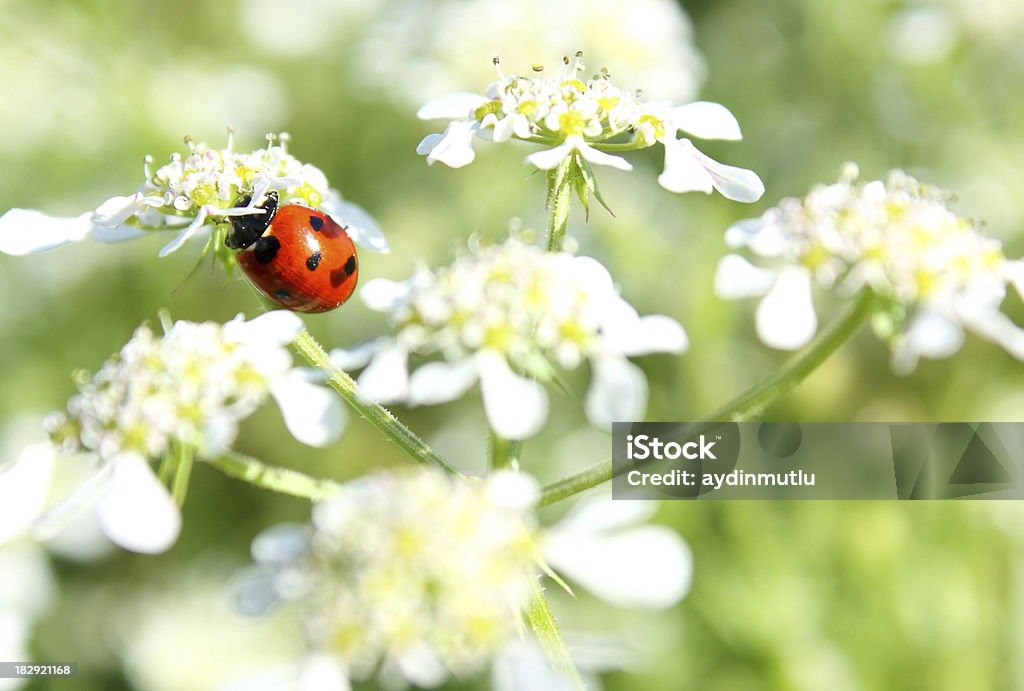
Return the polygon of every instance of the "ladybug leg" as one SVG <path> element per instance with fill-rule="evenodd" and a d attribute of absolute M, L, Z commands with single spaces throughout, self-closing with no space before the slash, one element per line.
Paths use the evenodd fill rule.
<path fill-rule="evenodd" d="M 256 207 L 264 209 L 267 213 L 230 217 L 232 228 L 225 239 L 225 244 L 228 248 L 238 250 L 250 248 L 263 234 L 269 226 L 277 210 L 278 204 L 278 194 L 275 190 L 266 194 L 266 199 Z M 246 196 L 238 201 L 238 206 L 245 206 L 251 201 L 251 197 Z"/>

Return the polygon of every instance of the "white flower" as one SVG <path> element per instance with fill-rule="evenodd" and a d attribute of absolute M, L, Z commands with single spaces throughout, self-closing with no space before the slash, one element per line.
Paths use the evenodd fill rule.
<path fill-rule="evenodd" d="M 461 167 L 474 161 L 473 137 L 502 142 L 514 138 L 548 147 L 527 157 L 526 162 L 542 170 L 553 170 L 569 159 L 585 171 L 591 163 L 629 171 L 633 167 L 623 158 L 607 152 L 640 149 L 659 143 L 665 148 L 665 169 L 658 179 L 660 185 L 673 192 L 716 191 L 735 201 L 754 202 L 763 194 L 765 188 L 755 172 L 724 165 L 702 154 L 682 132 L 705 139 L 740 140 L 739 124 L 723 105 L 697 101 L 677 108 L 668 103 L 647 101 L 638 93 L 616 88 L 605 70 L 584 82 L 578 75 L 584 69 L 578 54 L 575 62 L 566 58 L 557 75 L 516 76 L 499 73 L 500 78 L 489 85 L 484 96 L 461 92 L 437 99 L 421 108 L 418 115 L 424 119 L 447 119 L 451 121 L 443 134 L 431 134 L 422 140 L 416 152 L 426 156 L 428 163 L 441 162 L 452 167 Z"/>
<path fill-rule="evenodd" d="M 722 258 L 716 277 L 716 292 L 725 299 L 764 296 L 757 310 L 757 331 L 764 344 L 781 349 L 799 349 L 815 335 L 818 322 L 811 296 L 814 284 L 849 296 L 865 288 L 877 295 L 879 306 L 874 323 L 878 335 L 891 341 L 894 368 L 903 374 L 912 370 L 920 357 L 949 357 L 961 347 L 964 327 L 999 344 L 1018 359 L 1024 359 L 1024 332 L 999 310 L 1009 283 L 1024 294 L 1024 261 L 1007 259 L 998 240 L 983 235 L 972 221 L 957 216 L 949 207 L 950 194 L 918 182 L 901 171 L 893 171 L 885 181 L 856 183 L 857 167 L 849 163 L 839 183 L 814 188 L 805 199 L 786 199 L 759 218 L 738 223 L 726 231 L 726 241 L 732 248 L 744 248 L 772 263 L 770 268 L 757 267 L 735 253 Z"/>
<path fill-rule="evenodd" d="M 111 197 L 94 210 L 75 217 L 54 217 L 36 210 L 12 209 L 0 216 L 0 252 L 20 255 L 48 250 L 88 238 L 109 243 L 139 238 L 151 232 L 171 232 L 176 236 L 159 253 L 164 256 L 178 249 L 202 229 L 225 224 L 232 217 L 266 213 L 258 206 L 267 192 L 276 191 L 282 204 L 298 202 L 333 215 L 355 241 L 370 250 L 387 252 L 387 244 L 376 222 L 363 209 L 342 200 L 338 192 L 330 188 L 325 175 L 315 166 L 302 163 L 286 151 L 287 134 L 279 137 L 268 136 L 269 146 L 247 153 L 234 152 L 230 134 L 228 144 L 224 149 L 215 149 L 186 137 L 190 151 L 188 155 L 173 154 L 168 163 L 152 172 L 148 156 L 145 165 L 145 180 L 133 195 Z M 223 240 L 223 232 L 213 236 L 219 245 Z"/>
<path fill-rule="evenodd" d="M 163 552 L 174 543 L 180 530 L 180 514 L 168 491 L 153 472 L 150 461 L 181 453 L 209 459 L 228 451 L 236 436 L 238 423 L 271 396 L 278 402 L 289 430 L 299 441 L 314 446 L 329 444 L 341 434 L 345 417 L 339 401 L 330 391 L 308 382 L 304 371 L 293 367 L 287 347 L 301 327 L 301 321 L 290 312 L 270 312 L 248 322 L 239 317 L 227 324 L 176 322 L 163 337 L 156 337 L 147 326 L 140 327 L 129 342 L 90 379 L 80 381 L 79 393 L 69 400 L 67 413 L 54 416 L 47 422 L 53 437 L 67 452 L 85 454 L 96 467 L 96 472 L 61 502 L 40 516 L 53 460 L 44 447 L 31 447 L 0 476 L 0 498 L 11 495 L 0 516 L 5 519 L 5 532 L 31 527 L 39 537 L 51 536 L 79 512 L 95 504 L 103 532 L 124 549 L 147 553 Z"/>
<path fill-rule="evenodd" d="M 304 615 L 306 633 L 314 652 L 307 662 L 332 684 L 313 688 L 344 688 L 347 679 L 364 680 L 378 673 L 382 684 L 400 679 L 422 687 L 439 686 L 451 675 L 465 679 L 497 659 L 504 667 L 511 663 L 507 654 L 521 645 L 521 616 L 537 578 L 546 567 L 538 560 L 541 547 L 548 561 L 557 560 L 572 578 L 615 603 L 633 606 L 668 607 L 686 595 L 690 579 L 690 556 L 682 540 L 666 528 L 626 526 L 649 516 L 649 507 L 637 505 L 620 510 L 606 497 L 586 502 L 555 528 L 539 530 L 532 509 L 538 493 L 532 478 L 504 470 L 482 479 L 454 478 L 433 470 L 419 469 L 396 473 L 379 472 L 343 487 L 336 498 L 315 507 L 312 528 L 290 525 L 274 527 L 254 540 L 252 553 L 262 570 L 246 584 L 244 601 L 266 602 L 268 597 L 297 602 Z M 554 672 L 545 676 L 531 673 L 529 678 L 552 680 Z"/>
<path fill-rule="evenodd" d="M 635 420 L 643 417 L 648 392 L 645 374 L 626 358 L 656 352 L 682 353 L 687 347 L 686 333 L 674 319 L 660 315 L 642 317 L 619 295 L 607 270 L 596 260 L 564 253 L 548 253 L 513 236 L 501 245 L 485 247 L 472 244 L 469 253 L 437 272 L 422 269 L 404 283 L 375 278 L 360 293 L 369 308 L 387 313 L 397 334 L 356 350 L 332 352 L 339 365 L 351 368 L 368 364 L 358 381 L 366 395 L 382 402 L 405 402 L 411 405 L 438 404 L 460 398 L 479 380 L 488 421 L 499 436 L 517 440 L 535 434 L 547 419 L 548 399 L 542 382 L 553 378 L 555 365 L 571 371 L 587 360 L 593 373 L 585 405 L 588 418 L 596 425 L 608 429 L 614 420 Z M 412 354 L 441 357 L 410 372 L 407 360 Z"/>

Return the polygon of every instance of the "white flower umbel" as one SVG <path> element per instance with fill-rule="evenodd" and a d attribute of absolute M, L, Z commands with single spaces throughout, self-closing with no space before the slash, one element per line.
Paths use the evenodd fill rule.
<path fill-rule="evenodd" d="M 698 150 L 687 135 L 705 139 L 741 140 L 740 128 L 734 116 L 720 103 L 696 102 L 681 106 L 645 100 L 640 93 L 616 87 L 605 70 L 589 79 L 580 77 L 584 67 L 578 54 L 575 61 L 565 57 L 562 67 L 550 75 L 540 71 L 531 76 L 503 75 L 499 69 L 499 79 L 488 86 L 485 95 L 460 93 L 440 98 L 424 106 L 419 112 L 420 118 L 451 120 L 443 133 L 425 136 L 417 150 L 431 164 L 438 161 L 452 167 L 462 167 L 475 160 L 474 137 L 502 142 L 517 138 L 545 148 L 526 157 L 526 162 L 542 170 L 555 170 L 567 160 L 575 164 L 591 185 L 590 164 L 632 170 L 631 163 L 612 153 L 647 148 L 660 143 L 665 149 L 665 169 L 658 179 L 660 186 L 674 192 L 701 191 L 707 193 L 717 190 L 729 199 L 745 202 L 757 201 L 765 189 L 755 172 L 718 163 Z"/>
<path fill-rule="evenodd" d="M 857 167 L 849 163 L 838 183 L 814 188 L 804 199 L 787 198 L 760 218 L 737 223 L 726 232 L 726 243 L 733 248 L 743 248 L 771 263 L 769 268 L 757 267 L 735 253 L 722 258 L 716 277 L 716 293 L 725 298 L 764 296 L 757 311 L 757 331 L 764 344 L 781 349 L 800 349 L 816 333 L 818 321 L 812 301 L 812 286 L 817 285 L 848 297 L 866 287 L 878 297 L 873 324 L 878 335 L 891 343 L 894 368 L 901 373 L 912 371 L 920 357 L 949 357 L 961 347 L 964 327 L 999 344 L 1018 359 L 1024 359 L 1024 332 L 999 310 L 1009 284 L 1024 293 L 1024 261 L 1007 259 L 998 240 L 983 235 L 972 221 L 957 216 L 948 206 L 952 195 L 921 183 L 901 171 L 894 171 L 883 181 L 857 183 Z"/>
<path fill-rule="evenodd" d="M 139 328 L 128 343 L 93 376 L 79 376 L 79 392 L 69 400 L 67 413 L 54 415 L 47 423 L 52 437 L 67 452 L 87 454 L 97 466 L 97 473 L 43 517 L 36 527 L 43 535 L 62 525 L 77 510 L 96 502 L 103 531 L 118 545 L 137 552 L 162 552 L 175 542 L 180 528 L 180 514 L 171 496 L 150 467 L 151 460 L 191 457 L 211 459 L 230 450 L 240 422 L 271 396 L 278 402 L 288 429 L 302 443 L 320 447 L 337 439 L 344 426 L 344 412 L 339 400 L 327 389 L 308 382 L 304 371 L 294 367 L 287 346 L 303 326 L 294 313 L 276 311 L 245 322 L 241 316 L 226 324 L 177 322 L 162 336 L 157 336 L 147 325 Z M 31 485 L 40 474 L 29 468 L 17 474 L 19 463 L 33 461 L 36 469 L 44 465 L 28 454 L 10 470 Z"/>
<path fill-rule="evenodd" d="M 633 607 L 664 608 L 675 604 L 687 593 L 691 575 L 691 555 L 680 537 L 665 527 L 636 525 L 650 516 L 652 509 L 640 506 L 616 508 L 607 496 L 590 500 L 573 510 L 559 526 L 538 529 L 533 508 L 539 493 L 535 482 L 525 474 L 502 470 L 484 479 L 456 478 L 430 469 L 378 473 L 344 486 L 336 497 L 314 508 L 313 526 L 280 525 L 256 538 L 251 551 L 260 568 L 243 586 L 240 601 L 257 613 L 276 600 L 299 604 L 312 652 L 304 671 L 319 682 L 300 686 L 303 691 L 346 688 L 346 679 L 364 680 L 377 672 L 385 689 L 406 681 L 421 687 L 439 686 L 451 675 L 463 680 L 497 661 L 494 672 L 508 678 L 508 654 L 530 641 L 522 628 L 522 615 L 538 576 L 549 569 L 539 562 L 540 555 L 610 603 Z M 529 680 L 529 685 L 499 684 L 497 688 L 528 691 L 573 687 L 545 663 L 543 669 L 517 670 L 516 677 Z"/>
<path fill-rule="evenodd" d="M 231 217 L 266 213 L 258 206 L 269 191 L 277 191 L 281 204 L 298 203 L 330 213 L 348 232 L 353 240 L 369 250 L 387 252 L 387 243 L 376 222 L 361 208 L 342 199 L 338 192 L 330 188 L 326 177 L 318 167 L 303 163 L 287 152 L 288 135 L 268 136 L 269 146 L 246 153 L 234 152 L 230 134 L 227 146 L 219 150 L 186 138 L 189 149 L 187 155 L 173 154 L 169 162 L 153 171 L 150 156 L 144 164 L 145 179 L 134 194 L 110 198 L 93 211 L 74 217 L 55 217 L 36 210 L 12 209 L 0 217 L 0 252 L 19 255 L 43 251 L 88 238 L 104 242 L 118 242 L 141 237 L 151 232 L 173 233 L 175 237 L 159 253 L 164 256 L 178 249 L 203 228 L 224 226 Z M 218 233 L 213 238 L 222 242 L 224 233 Z"/>
<path fill-rule="evenodd" d="M 369 308 L 386 312 L 397 334 L 366 347 L 332 353 L 342 368 L 369 364 L 358 379 L 364 393 L 382 402 L 405 402 L 411 405 L 446 403 L 463 395 L 479 380 L 488 419 L 494 432 L 507 439 L 522 439 L 537 433 L 547 419 L 548 401 L 542 382 L 554 379 L 556 365 L 569 371 L 588 361 L 593 375 L 584 408 L 590 420 L 599 427 L 610 428 L 612 421 L 642 419 L 649 390 L 644 373 L 626 358 L 655 352 L 682 353 L 688 345 L 682 325 L 665 315 L 641 316 L 619 295 L 608 271 L 596 260 L 563 252 L 548 253 L 513 236 L 499 246 L 470 245 L 470 251 L 447 267 L 436 271 L 422 269 L 404 283 L 375 278 L 360 293 Z M 441 357 L 409 373 L 408 358 L 412 355 Z"/>
<path fill-rule="evenodd" d="M 384 679 L 402 678 L 420 687 L 437 687 L 451 674 L 461 677 L 480 671 L 499 649 L 515 638 L 520 626 L 520 613 L 529 598 L 538 573 L 532 507 L 539 490 L 528 476 L 505 471 L 479 481 L 453 478 L 435 470 L 418 470 L 399 473 L 380 472 L 347 485 L 336 498 L 315 507 L 311 534 L 297 526 L 281 526 L 259 536 L 253 543 L 253 557 L 266 571 L 277 598 L 300 602 L 310 647 L 334 658 L 349 678 L 365 679 L 378 672 Z"/>

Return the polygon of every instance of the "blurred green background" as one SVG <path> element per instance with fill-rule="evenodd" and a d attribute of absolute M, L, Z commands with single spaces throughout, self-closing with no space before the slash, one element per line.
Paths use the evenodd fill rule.
<path fill-rule="evenodd" d="M 76 214 L 138 185 L 145 153 L 163 162 L 187 134 L 220 146 L 226 123 L 234 125 L 239 148 L 257 148 L 267 130 L 288 130 L 295 155 L 322 168 L 336 188 L 380 218 L 393 248 L 391 255 L 362 254 L 361 279 L 407 276 L 415 262 L 444 263 L 471 232 L 498 241 L 516 216 L 529 227 L 543 227 L 543 180 L 520 164 L 526 148 L 483 146 L 469 170 L 429 169 L 413 148 L 433 127 L 414 118 L 421 100 L 450 90 L 483 88 L 495 53 L 512 72 L 584 47 L 589 68 L 607 67 L 620 83 L 670 97 L 720 100 L 739 117 L 745 141 L 702 145 L 708 155 L 759 171 L 769 191 L 753 208 L 704 195 L 675 196 L 656 186 L 661 161 L 654 151 L 637 154 L 635 172 L 599 171 L 603 191 L 615 214 L 574 215 L 569 226 L 583 253 L 602 259 L 641 313 L 667 313 L 686 325 L 693 345 L 688 355 L 641 358 L 652 387 L 649 420 L 692 420 L 783 363 L 785 356 L 762 347 L 753 333 L 752 302 L 726 303 L 713 297 L 712 278 L 726 226 L 835 176 L 844 160 L 855 160 L 869 179 L 895 166 L 960 193 L 959 212 L 981 220 L 1015 258 L 1024 252 L 1024 9 L 1019 0 L 951 0 L 913 3 L 854 0 L 593 1 L 500 3 L 487 0 L 339 0 L 179 2 L 0 0 L 0 210 L 15 206 Z M 669 613 L 620 612 L 585 598 L 553 602 L 571 637 L 605 633 L 626 640 L 635 653 L 632 668 L 603 677 L 606 689 L 1024 689 L 1024 509 L 1014 503 L 944 502 L 670 503 L 657 516 L 685 536 L 695 555 L 694 585 L 689 597 Z M 48 561 L 55 581 L 30 639 L 36 660 L 79 660 L 83 675 L 53 688 L 191 690 L 289 658 L 296 650 L 287 621 L 246 624 L 232 619 L 224 591 L 255 533 L 276 522 L 306 519 L 309 506 L 235 482 L 200 464 L 193 475 L 181 541 L 166 555 L 148 558 L 89 546 L 87 536 L 44 557 L 27 546 L 0 552 L 0 571 L 24 573 Z M 199 247 L 157 260 L 161 238 L 114 246 L 88 243 L 29 258 L 0 256 L 0 445 L 7 460 L 72 393 L 71 371 L 95 368 L 162 306 L 178 318 L 221 321 L 259 307 L 244 283 L 204 269 L 184 284 Z M 884 346 L 863 333 L 766 417 L 781 420 L 1018 420 L 1024 418 L 1024 367 L 998 348 L 974 338 L 951 360 L 923 363 L 910 378 L 892 375 Z M 341 479 L 405 459 L 359 420 L 333 448 L 315 451 L 297 446 L 270 405 L 244 424 L 237 448 L 270 462 Z M 609 438 L 586 427 L 580 403 L 586 372 L 577 372 L 544 432 L 527 445 L 525 468 L 546 481 L 608 457 Z M 463 468 L 480 468 L 486 443 L 480 401 L 475 394 L 458 404 L 399 412 L 409 424 Z M 305 320 L 327 346 L 348 346 L 383 332 L 383 319 L 354 300 L 336 312 Z"/>

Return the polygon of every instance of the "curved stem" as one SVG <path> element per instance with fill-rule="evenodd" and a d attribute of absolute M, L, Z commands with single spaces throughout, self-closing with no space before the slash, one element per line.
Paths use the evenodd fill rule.
<path fill-rule="evenodd" d="M 327 375 L 328 384 L 338 392 L 346 402 L 407 454 L 418 462 L 439 468 L 450 474 L 459 474 L 457 470 L 447 462 L 389 411 L 379 404 L 370 400 L 359 388 L 356 382 L 343 370 L 334 364 L 325 349 L 304 329 L 296 338 L 293 343 L 307 361 Z"/>
<path fill-rule="evenodd" d="M 207 462 L 212 466 L 229 476 L 249 483 L 267 490 L 316 501 L 327 499 L 338 491 L 341 485 L 330 480 L 311 477 L 290 469 L 266 465 L 260 461 L 236 452 L 230 452 Z"/>
<path fill-rule="evenodd" d="M 707 422 L 740 422 L 757 416 L 778 399 L 790 392 L 823 363 L 845 343 L 870 316 L 875 298 L 871 290 L 865 289 L 799 353 L 783 367 L 729 402 L 702 419 Z M 550 484 L 543 489 L 538 506 L 547 506 L 608 481 L 614 477 L 613 464 L 609 459 L 577 473 Z"/>

